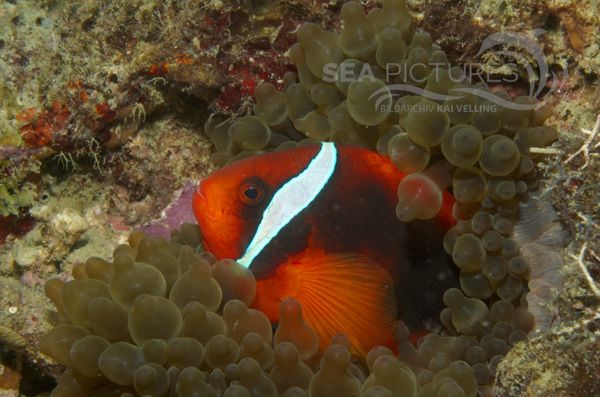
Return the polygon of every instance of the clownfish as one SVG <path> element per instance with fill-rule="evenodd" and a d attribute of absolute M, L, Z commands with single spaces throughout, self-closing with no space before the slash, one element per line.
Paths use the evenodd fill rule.
<path fill-rule="evenodd" d="M 441 212 L 433 219 L 401 222 L 394 211 L 398 202 L 397 188 L 405 175 L 396 168 L 390 159 L 366 148 L 326 142 L 305 145 L 243 159 L 216 171 L 200 183 L 193 196 L 193 210 L 200 227 L 204 246 L 219 259 L 231 258 L 251 270 L 257 281 L 256 296 L 252 306 L 264 312 L 274 324 L 278 322 L 280 304 L 286 297 L 293 297 L 301 303 L 305 320 L 313 327 L 319 336 L 321 348 L 326 347 L 336 334 L 344 333 L 357 353 L 364 355 L 374 346 L 390 343 L 395 320 L 400 319 L 412 330 L 421 331 L 428 321 L 436 321 L 443 306 L 442 295 L 447 288 L 458 285 L 455 268 L 443 247 L 443 235 L 454 223 L 451 213 L 453 199 L 450 193 L 444 192 Z"/>

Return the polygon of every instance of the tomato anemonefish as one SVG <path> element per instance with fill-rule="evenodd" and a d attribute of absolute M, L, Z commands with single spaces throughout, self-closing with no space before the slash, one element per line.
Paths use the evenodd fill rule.
<path fill-rule="evenodd" d="M 394 321 L 399 318 L 414 330 L 423 329 L 426 322 L 439 317 L 443 292 L 458 283 L 454 267 L 442 244 L 444 233 L 454 222 L 451 216 L 452 196 L 444 191 L 442 210 L 434 219 L 400 222 L 395 214 L 398 184 L 404 176 L 388 158 L 364 148 L 331 143 L 316 143 L 247 158 L 218 170 L 201 182 L 193 197 L 194 212 L 200 226 L 205 247 L 218 258 L 233 258 L 253 272 L 257 281 L 257 293 L 253 306 L 264 312 L 274 324 L 278 321 L 280 301 L 291 296 L 301 302 L 305 319 L 317 330 L 322 348 L 328 345 L 332 337 L 339 333 L 345 334 L 358 353 L 366 354 L 371 347 L 390 342 Z"/>

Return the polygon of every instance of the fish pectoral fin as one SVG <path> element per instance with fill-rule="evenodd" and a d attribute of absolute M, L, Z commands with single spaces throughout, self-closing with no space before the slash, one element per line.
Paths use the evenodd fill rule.
<path fill-rule="evenodd" d="M 315 330 L 319 337 L 321 350 L 325 349 L 336 334 L 343 333 L 349 340 L 355 353 L 365 356 L 373 346 L 381 345 L 389 341 L 393 331 L 393 325 L 397 315 L 397 306 L 392 275 L 380 265 L 368 257 L 352 254 L 340 254 L 326 255 L 320 254 L 302 258 L 297 275 L 298 281 L 295 297 L 301 302 L 305 319 Z"/>

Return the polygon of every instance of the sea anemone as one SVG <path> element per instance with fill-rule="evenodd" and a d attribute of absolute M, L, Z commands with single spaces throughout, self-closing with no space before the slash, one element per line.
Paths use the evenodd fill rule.
<path fill-rule="evenodd" d="M 214 162 L 221 165 L 268 151 L 284 149 L 310 141 L 328 141 L 365 146 L 390 157 L 396 166 L 408 175 L 398 186 L 397 217 L 404 221 L 431 218 L 441 209 L 440 192 L 449 189 L 456 199 L 452 212 L 457 224 L 444 236 L 444 247 L 460 271 L 460 287 L 447 290 L 443 297 L 446 308 L 439 313 L 443 331 L 426 335 L 414 345 L 403 322 L 396 323 L 395 340 L 398 352 L 375 346 L 366 357 L 352 356 L 345 336 L 336 337 L 321 355 L 313 328 L 302 319 L 302 307 L 292 299 L 281 303 L 281 322 L 273 333 L 266 315 L 250 307 L 255 294 L 253 274 L 232 260 L 217 260 L 202 248 L 196 225 L 184 225 L 168 240 L 132 232 L 128 245 L 116 246 L 111 263 L 94 257 L 73 270 L 74 281 L 49 280 L 45 290 L 56 306 L 62 322 L 40 340 L 40 349 L 67 367 L 52 396 L 126 395 L 181 396 L 383 396 L 490 396 L 497 366 L 509 349 L 534 330 L 548 327 L 553 314 L 543 303 L 561 280 L 556 252 L 565 242 L 553 210 L 538 197 L 535 163 L 539 155 L 529 149 L 549 145 L 558 137 L 555 130 L 544 125 L 546 109 L 499 106 L 474 95 L 454 95 L 475 86 L 455 67 L 433 68 L 447 57 L 426 32 L 415 31 L 403 0 L 387 0 L 366 14 L 358 3 L 346 2 L 341 11 L 344 26 L 337 35 L 309 22 L 297 28 L 298 41 L 288 52 L 298 74 L 285 76 L 283 92 L 266 82 L 257 87 L 254 114 L 231 119 L 215 114 L 205 123 L 205 132 L 215 145 Z M 406 94 L 394 100 L 391 85 L 400 84 L 440 95 L 429 98 Z M 387 79 L 386 64 L 398 63 L 419 73 Z M 528 103 L 528 98 L 511 98 L 501 91 L 497 94 L 513 105 Z M 419 185 L 422 197 L 413 201 L 405 192 Z"/>

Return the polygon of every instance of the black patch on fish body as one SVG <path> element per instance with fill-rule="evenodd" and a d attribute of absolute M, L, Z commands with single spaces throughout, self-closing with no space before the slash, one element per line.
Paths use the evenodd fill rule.
<path fill-rule="evenodd" d="M 255 258 L 250 268 L 258 279 L 267 277 L 281 264 L 286 262 L 290 256 L 297 255 L 308 249 L 321 249 L 325 254 L 344 253 L 354 253 L 369 257 L 391 272 L 395 281 L 394 285 L 399 307 L 398 317 L 411 329 L 422 329 L 424 324 L 431 321 L 439 322 L 439 313 L 444 307 L 442 299 L 444 291 L 451 287 L 458 286 L 458 271 L 443 247 L 444 230 L 438 219 L 420 220 L 407 223 L 398 220 L 395 213 L 396 197 L 376 170 L 368 170 L 340 150 L 334 174 L 325 187 L 306 208 L 299 212 Z"/>
<path fill-rule="evenodd" d="M 443 246 L 443 239 L 446 232 L 439 222 L 435 220 L 417 220 L 410 222 L 407 240 L 407 254 L 409 266 L 405 270 L 406 278 L 397 279 L 396 292 L 399 304 L 399 317 L 411 330 L 423 328 L 423 324 L 430 323 L 439 323 L 439 314 L 446 307 L 443 303 L 443 294 L 448 288 L 459 287 L 459 270 L 453 262 L 451 256 L 447 254 Z"/>

